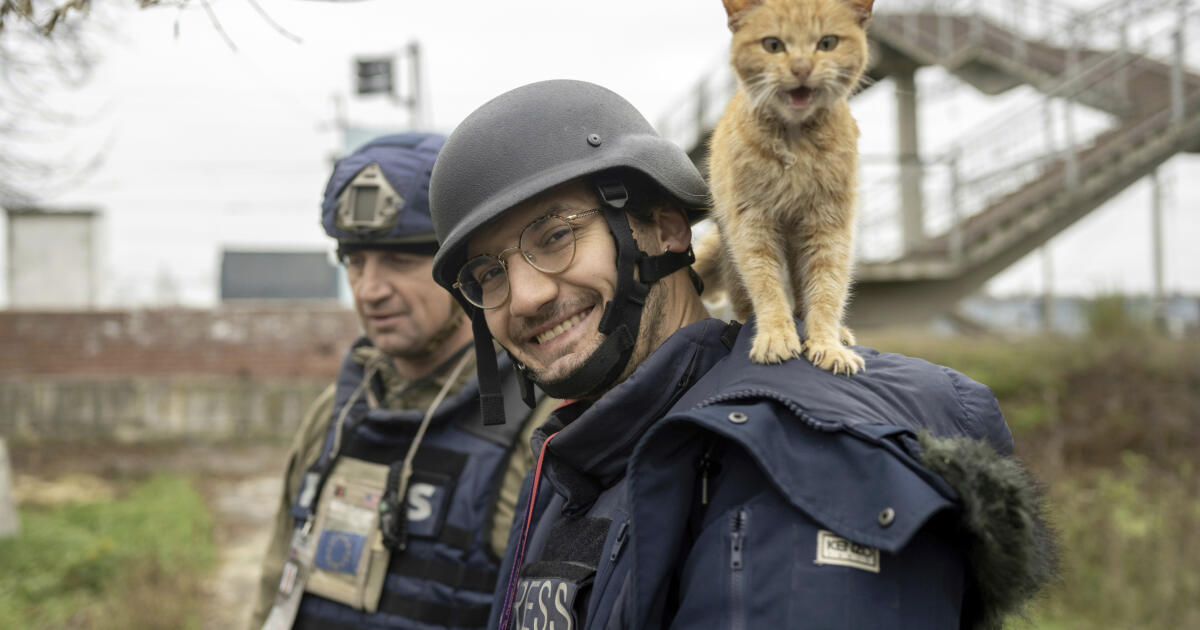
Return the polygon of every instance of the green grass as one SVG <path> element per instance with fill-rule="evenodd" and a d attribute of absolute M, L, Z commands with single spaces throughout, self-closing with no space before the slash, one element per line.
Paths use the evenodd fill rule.
<path fill-rule="evenodd" d="M 1200 572 L 1196 569 L 1200 553 L 1200 501 L 1193 472 L 1185 466 L 1169 471 L 1140 455 L 1127 453 L 1120 467 L 1079 472 L 1053 485 L 1050 490 L 1051 507 L 1064 544 L 1062 580 L 1051 589 L 1035 609 L 1033 629 L 1085 630 L 1095 628 L 1143 629 L 1200 627 Z"/>
<path fill-rule="evenodd" d="M 84 627 L 94 630 L 117 629 L 176 629 L 193 627 L 196 579 L 211 566 L 215 556 L 211 538 L 212 521 L 202 498 L 184 477 L 164 475 L 148 479 L 115 501 L 70 504 L 53 508 L 22 507 L 20 536 L 0 542 L 0 616 L 6 628 L 34 629 Z"/>

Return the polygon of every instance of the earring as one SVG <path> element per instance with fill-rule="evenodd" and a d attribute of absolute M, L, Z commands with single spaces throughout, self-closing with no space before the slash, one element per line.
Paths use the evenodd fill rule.
<path fill-rule="evenodd" d="M 664 248 L 664 254 L 672 252 L 671 251 L 670 246 L 668 245 L 667 244 Z"/>

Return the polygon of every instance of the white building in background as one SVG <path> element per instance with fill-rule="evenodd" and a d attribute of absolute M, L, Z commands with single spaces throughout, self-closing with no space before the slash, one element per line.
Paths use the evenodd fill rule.
<path fill-rule="evenodd" d="M 93 308 L 97 305 L 101 284 L 100 212 L 93 209 L 56 210 L 34 207 L 30 208 L 7 208 L 7 285 L 8 307 L 14 309 L 62 309 L 73 310 Z"/>

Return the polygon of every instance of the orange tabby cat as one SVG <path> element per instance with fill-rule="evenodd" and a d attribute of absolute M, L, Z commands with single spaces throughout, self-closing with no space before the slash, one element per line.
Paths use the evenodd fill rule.
<path fill-rule="evenodd" d="M 715 130 L 711 146 L 710 179 L 719 234 L 700 243 L 698 268 L 710 286 L 724 286 L 739 319 L 757 314 L 757 330 L 749 356 L 758 363 L 776 363 L 803 355 L 819 367 L 837 373 L 853 374 L 865 366 L 861 357 L 842 343 L 854 344 L 852 334 L 841 324 L 850 282 L 856 191 L 858 130 L 846 100 L 860 80 L 869 56 L 865 30 L 874 0 L 723 0 L 732 32 L 732 62 L 740 84 Z M 802 344 L 792 318 L 793 310 L 805 320 L 806 341 Z"/>

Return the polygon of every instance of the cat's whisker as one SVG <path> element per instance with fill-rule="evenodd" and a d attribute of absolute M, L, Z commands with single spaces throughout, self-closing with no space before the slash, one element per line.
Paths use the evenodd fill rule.
<path fill-rule="evenodd" d="M 751 109 L 755 111 L 763 111 L 768 105 L 770 100 L 773 96 L 775 90 L 772 82 L 768 81 L 767 77 L 761 75 L 757 75 L 748 80 L 743 82 L 743 88 L 747 94 L 751 99 Z"/>

